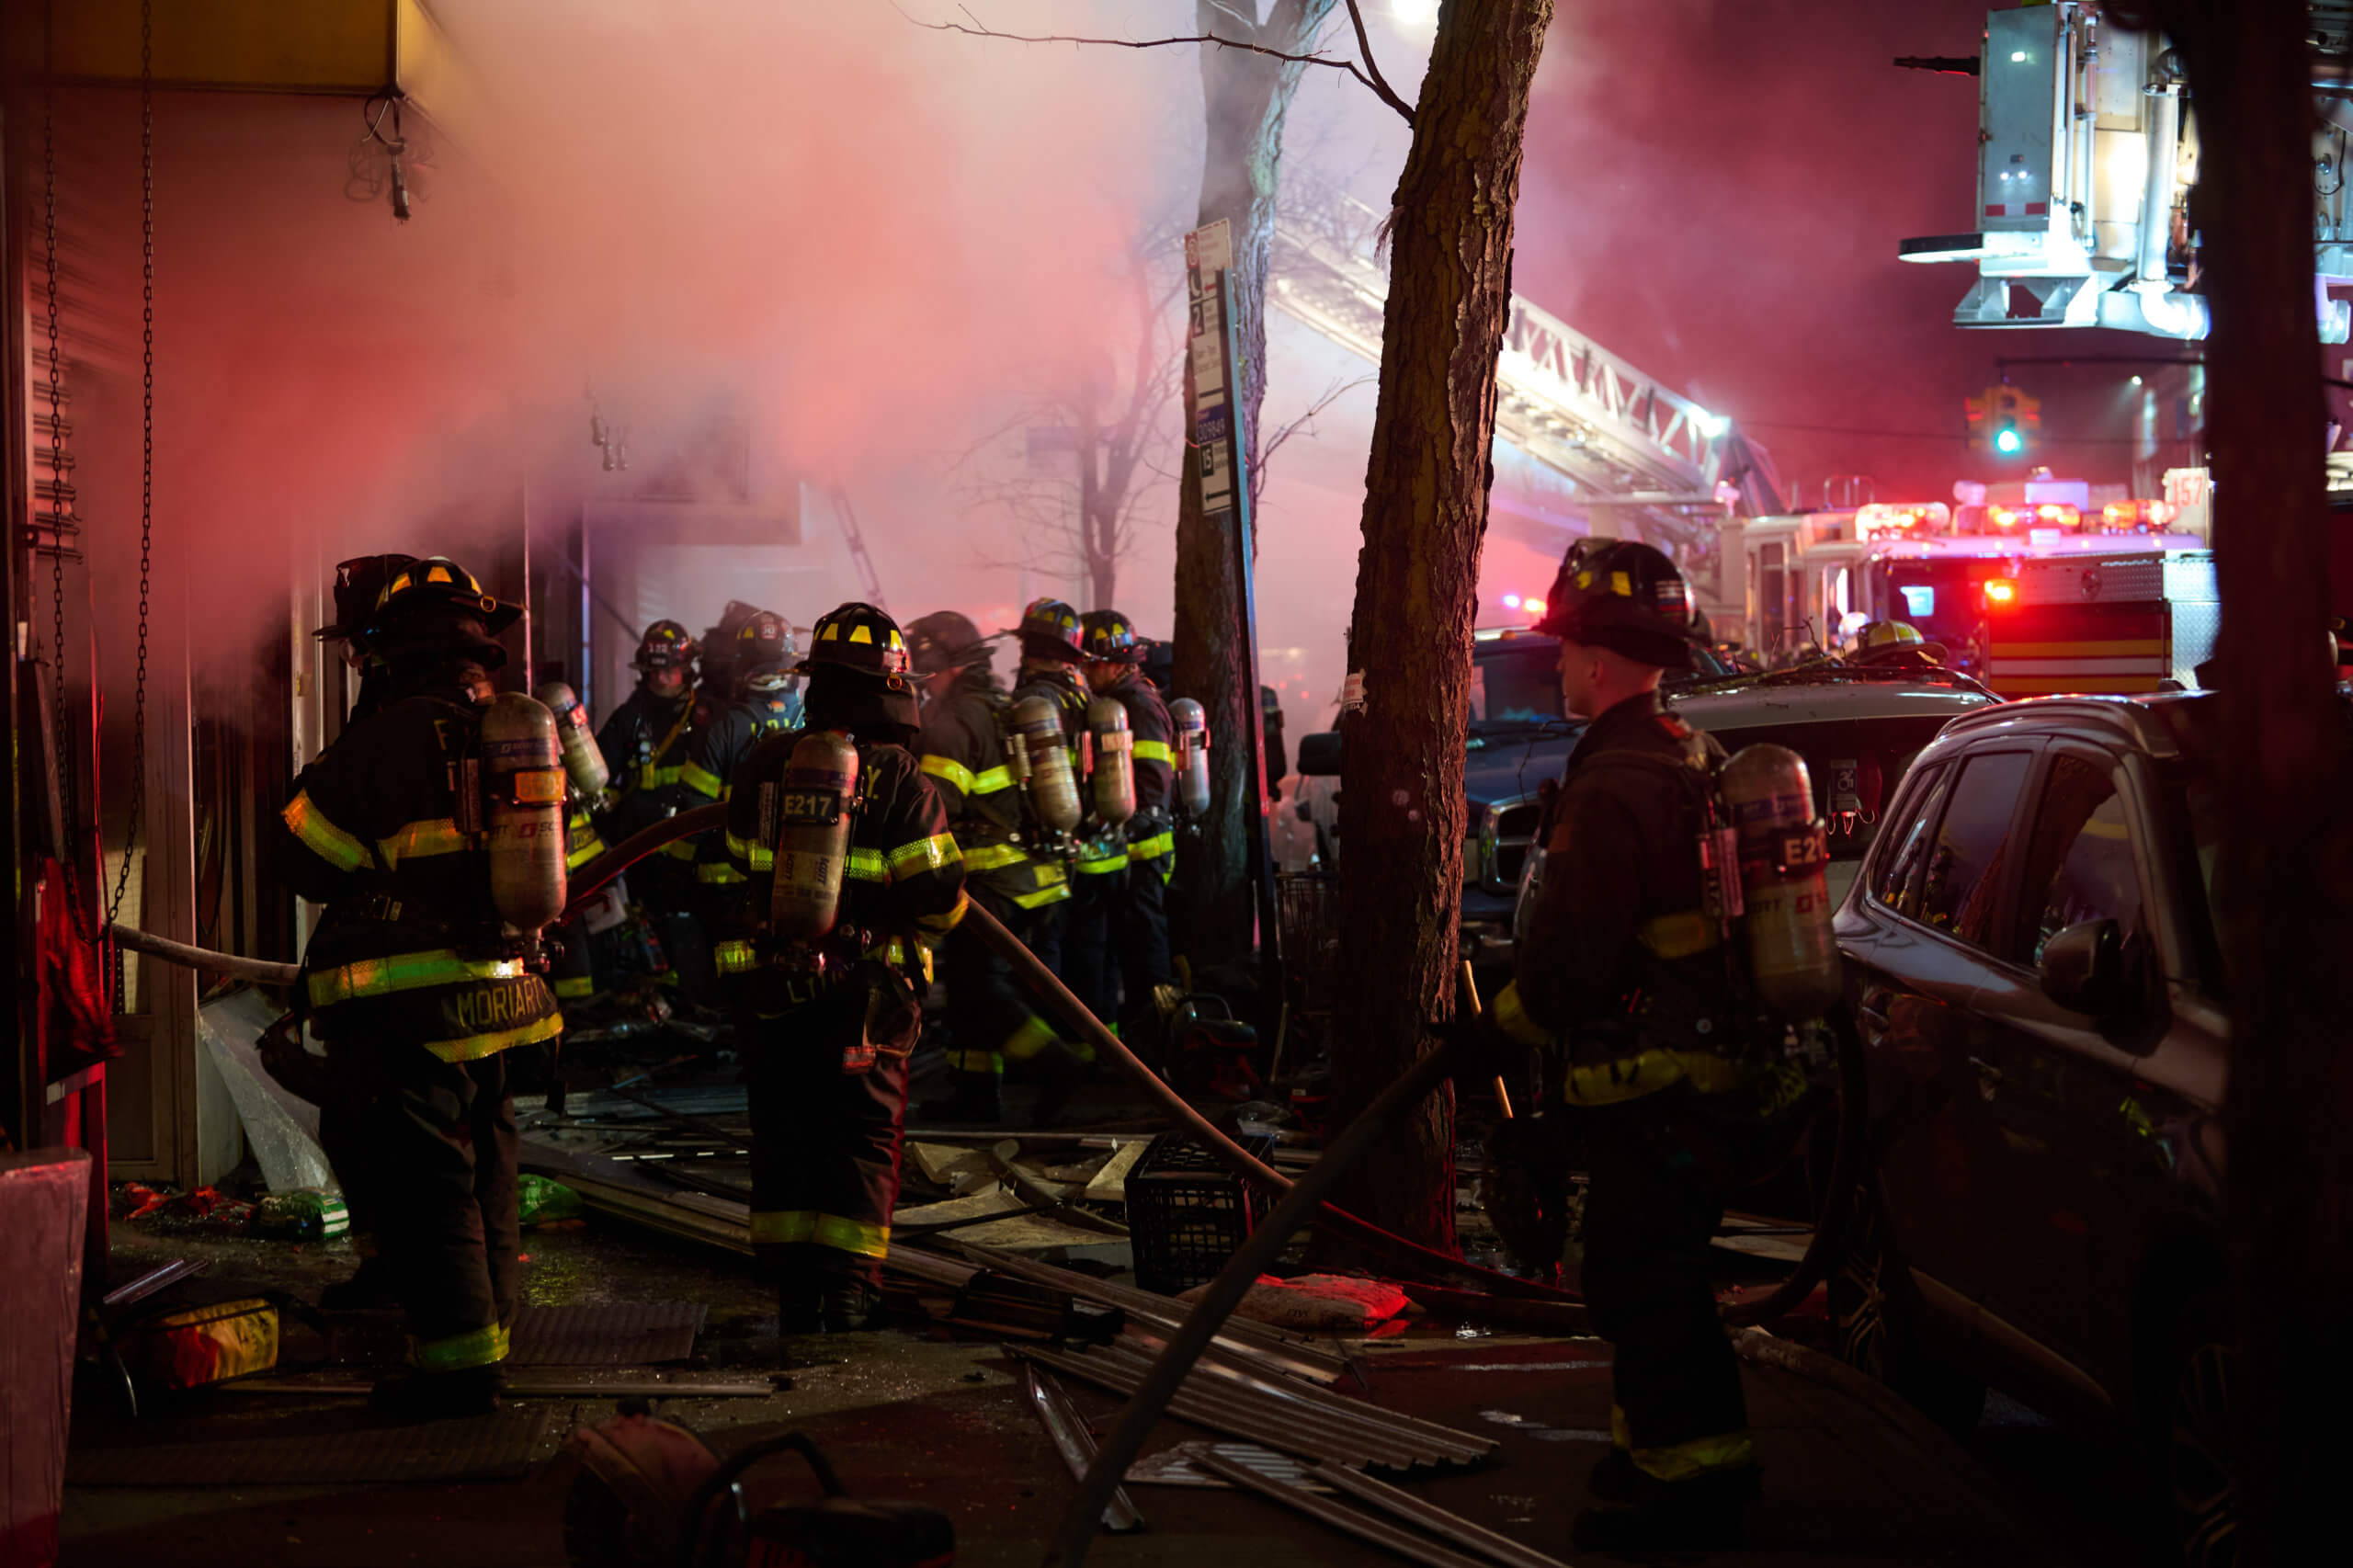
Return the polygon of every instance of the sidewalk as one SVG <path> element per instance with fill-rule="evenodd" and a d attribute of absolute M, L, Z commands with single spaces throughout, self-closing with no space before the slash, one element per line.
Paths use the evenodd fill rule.
<path fill-rule="evenodd" d="M 961 1562 L 1006 1568 L 1036 1564 L 1075 1485 L 1021 1393 L 1017 1365 L 1002 1346 L 894 1330 L 799 1345 L 808 1361 L 788 1368 L 777 1355 L 764 1295 L 739 1275 L 633 1239 L 587 1232 L 573 1242 L 534 1245 L 550 1295 L 594 1289 L 625 1300 L 648 1289 L 712 1302 L 701 1348 L 710 1376 L 788 1372 L 791 1387 L 767 1398 L 674 1401 L 662 1414 L 699 1432 L 720 1451 L 796 1426 L 821 1442 L 854 1494 L 927 1502 L 955 1520 Z M 573 1470 L 559 1443 L 574 1422 L 601 1420 L 609 1403 L 579 1397 L 556 1401 L 522 1479 L 445 1484 L 181 1488 L 74 1486 L 68 1491 L 65 1564 L 253 1568 L 256 1563 L 410 1564 L 556 1568 L 565 1562 L 561 1520 Z M 2053 1562 L 1992 1483 L 1950 1442 L 1897 1403 L 1836 1385 L 1848 1374 L 1790 1343 L 1748 1338 L 1743 1365 L 1768 1485 L 1745 1551 L 1709 1554 L 1707 1562 L 1862 1565 Z M 1400 1483 L 1427 1500 L 1569 1563 L 1610 1561 L 1570 1552 L 1566 1542 L 1588 1468 L 1608 1445 L 1609 1354 L 1599 1341 L 1475 1335 L 1422 1324 L 1408 1337 L 1373 1343 L 1361 1357 L 1373 1403 L 1499 1441 L 1494 1459 L 1478 1469 Z M 1146 1533 L 1099 1539 L 1090 1560 L 1111 1568 L 1206 1568 L 1398 1561 L 1267 1501 L 1227 1491 L 1131 1485 Z M 358 1402 L 224 1393 L 131 1427 L 88 1399 L 76 1420 L 76 1450 L 171 1434 L 209 1441 L 288 1429 L 362 1434 L 369 1426 Z M 758 1501 L 807 1494 L 793 1464 L 756 1471 Z M 1116 1397 L 1066 1379 L 1072 1402 L 1098 1426 L 1117 1412 Z M 1171 1422 L 1154 1435 L 1152 1449 L 1208 1435 Z"/>

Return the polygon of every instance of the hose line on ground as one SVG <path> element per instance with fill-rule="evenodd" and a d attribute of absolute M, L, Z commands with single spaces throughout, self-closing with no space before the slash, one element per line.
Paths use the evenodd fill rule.
<path fill-rule="evenodd" d="M 1191 1106 L 1120 1040 L 1025 945 L 975 901 L 968 908 L 962 921 L 1012 966 L 1017 976 L 1069 1026 L 1080 1031 L 1101 1055 L 1108 1057 L 1164 1111 L 1176 1120 L 1240 1178 L 1279 1194 L 1294 1189 L 1292 1180 L 1250 1154 Z M 1320 1219 L 1336 1230 L 1386 1255 L 1393 1262 L 1423 1274 L 1467 1280 L 1493 1295 L 1575 1302 L 1577 1296 L 1480 1267 L 1419 1244 L 1341 1209 L 1325 1204 Z M 1328 1151 L 1313 1169 L 1331 1158 Z"/>
<path fill-rule="evenodd" d="M 1420 1059 L 1375 1099 L 1299 1178 L 1264 1222 L 1255 1228 L 1197 1301 L 1135 1392 L 1098 1449 L 1043 1561 L 1047 1568 L 1081 1568 L 1110 1497 L 1195 1362 L 1265 1269 L 1276 1262 L 1296 1232 L 1315 1218 L 1325 1196 L 1363 1155 L 1376 1145 L 1392 1123 L 1438 1087 L 1451 1072 L 1451 1051 L 1441 1047 Z"/>

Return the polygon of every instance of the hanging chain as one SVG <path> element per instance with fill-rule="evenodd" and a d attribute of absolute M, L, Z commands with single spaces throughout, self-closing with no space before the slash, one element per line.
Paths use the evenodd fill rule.
<path fill-rule="evenodd" d="M 142 225 L 142 450 L 141 541 L 142 547 L 129 820 L 117 881 L 108 910 L 108 921 L 114 922 L 121 910 L 142 822 L 146 740 L 145 704 L 148 657 L 154 461 L 153 294 L 154 290 L 154 231 L 153 148 L 153 0 L 142 0 L 141 145 Z"/>
<path fill-rule="evenodd" d="M 54 0 L 45 10 L 43 108 L 46 315 L 51 424 L 50 427 L 52 621 L 51 653 L 52 710 L 50 741 L 62 818 L 59 827 L 63 842 L 52 846 L 62 866 L 68 907 L 79 910 L 74 877 L 79 838 L 74 821 L 76 801 L 65 715 L 63 560 L 65 534 L 56 167 L 52 66 L 48 41 L 53 31 Z"/>

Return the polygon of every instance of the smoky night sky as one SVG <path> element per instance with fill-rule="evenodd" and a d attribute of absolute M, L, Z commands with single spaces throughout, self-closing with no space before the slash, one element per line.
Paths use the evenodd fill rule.
<path fill-rule="evenodd" d="M 1956 477 L 2001 478 L 1961 440 L 1962 397 L 1995 380 L 1995 356 L 2178 353 L 2165 342 L 2115 333 L 1963 331 L 1949 324 L 1953 306 L 1973 280 L 1972 267 L 1898 263 L 1899 240 L 1973 228 L 1976 79 L 1893 68 L 1894 56 L 1975 55 L 1988 6 L 1972 0 L 1563 0 L 1548 42 L 1530 131 L 1518 219 L 1517 287 L 1629 359 L 1733 418 L 1768 447 L 1799 500 L 1826 474 L 1870 473 L 1881 499 L 1947 498 Z M 2017 367 L 2012 380 L 2044 397 L 2048 439 L 2038 458 L 2063 475 L 2121 481 L 2130 465 L 2127 366 Z"/>
<path fill-rule="evenodd" d="M 1034 592 L 1086 597 L 1074 574 L 1025 561 L 1016 520 L 973 500 L 966 458 L 995 436 L 1018 465 L 1024 426 L 1070 423 L 1029 400 L 1135 357 L 1134 258 L 1167 290 L 1199 197 L 1202 101 L 1198 51 L 1029 46 L 923 28 L 970 16 L 949 0 L 776 5 L 757 0 L 443 0 L 435 7 L 478 92 L 451 126 L 414 122 L 415 215 L 396 224 L 356 99 L 171 91 L 156 95 L 158 523 L 199 658 L 243 681 L 256 642 L 280 635 L 276 598 L 245 586 L 309 577 L 363 550 L 463 551 L 527 513 L 547 546 L 584 514 L 673 466 L 718 415 L 746 430 L 754 492 L 841 488 L 854 498 L 893 611 L 955 608 L 1001 627 Z M 1984 13 L 1975 0 L 1563 0 L 1537 82 L 1518 213 L 1517 287 L 1619 355 L 1737 421 L 1773 453 L 1793 502 L 1819 498 L 1824 475 L 1872 474 L 1881 499 L 1946 497 L 1955 478 L 2001 478 L 1963 449 L 1961 400 L 1993 379 L 1995 354 L 2169 352 L 2166 344 L 2117 334 L 1967 334 L 1949 325 L 1971 269 L 1899 264 L 1898 241 L 1971 226 L 1976 83 L 1893 68 L 1895 54 L 1974 54 Z M 1375 396 L 1370 366 L 1288 317 L 1269 316 L 1267 431 L 1334 396 L 1267 469 L 1257 592 L 1265 667 L 1304 728 L 1320 725 L 1339 677 Z M 104 566 L 137 547 L 138 145 L 134 95 L 76 87 L 57 98 L 70 350 L 84 379 L 75 441 L 103 609 L 126 614 L 132 580 Z M 1385 209 L 1409 144 L 1404 122 L 1339 71 L 1307 71 L 1288 120 L 1284 174 Z M 2019 369 L 2045 404 L 2044 461 L 2095 482 L 2126 477 L 2127 367 Z M 1176 408 L 1156 401 L 1157 430 L 1115 597 L 1149 633 L 1171 624 Z M 978 21 L 1004 29 L 1148 39 L 1192 28 L 1190 0 L 974 0 Z M 801 625 L 860 590 L 837 532 L 820 517 L 792 563 L 752 589 Z M 716 547 L 699 567 L 602 619 L 714 619 L 742 564 Z M 1365 0 L 1375 51 L 1401 92 L 1416 89 L 1437 8 L 1429 0 Z M 1482 570 L 1482 619 L 1549 582 L 1559 547 L 1492 531 Z M 629 427 L 634 473 L 602 473 L 585 432 L 590 407 Z M 1166 363 L 1183 312 L 1165 292 Z M 1336 9 L 1324 46 L 1355 52 Z"/>

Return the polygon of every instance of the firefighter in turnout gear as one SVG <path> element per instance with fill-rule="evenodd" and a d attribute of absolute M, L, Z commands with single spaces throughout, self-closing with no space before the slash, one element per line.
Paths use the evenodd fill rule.
<path fill-rule="evenodd" d="M 798 651 L 790 627 L 780 616 L 760 609 L 741 621 L 725 662 L 727 685 L 733 694 L 712 715 L 696 717 L 674 797 L 677 811 L 696 809 L 727 798 L 728 783 L 737 767 L 765 736 L 799 726 L 801 708 L 793 667 Z M 695 884 L 689 899 L 704 937 L 709 937 L 710 917 L 731 884 L 741 881 L 740 872 L 728 862 L 723 833 L 712 830 L 674 842 L 665 852 Z M 700 1000 L 696 983 L 688 981 L 689 1000 Z M 694 965 L 698 972 L 710 960 L 697 955 Z"/>
<path fill-rule="evenodd" d="M 640 675 L 636 688 L 608 718 L 597 739 L 612 774 L 611 801 L 599 824 L 608 842 L 618 843 L 675 812 L 679 803 L 679 783 L 691 735 L 695 676 L 702 648 L 678 620 L 660 619 L 647 626 L 631 663 Z M 692 911 L 695 887 L 691 862 L 655 853 L 638 862 L 626 875 L 628 895 L 662 951 L 689 957 L 706 953 Z M 682 968 L 665 961 L 659 970 L 659 982 L 674 989 L 681 983 Z"/>
<path fill-rule="evenodd" d="M 1656 690 L 1664 670 L 1689 668 L 1700 632 L 1687 585 L 1664 554 L 1639 543 L 1582 540 L 1569 551 L 1538 630 L 1559 637 L 1565 708 L 1593 721 L 1564 773 L 1532 926 L 1486 1021 L 1521 1047 L 1539 1048 L 1590 1153 L 1582 1280 L 1597 1331 L 1614 1345 L 1613 1449 L 1593 1472 L 1594 1507 L 1579 1518 L 1577 1542 L 1587 1549 L 1702 1547 L 1734 1541 L 1757 1481 L 1739 1375 L 1714 1300 L 1707 1260 L 1731 1165 L 1756 1139 L 1778 1076 L 1759 1070 L 1700 856 L 1722 748 L 1662 710 Z"/>
<path fill-rule="evenodd" d="M 506 660 L 494 637 L 519 616 L 448 559 L 431 557 L 392 572 L 359 633 L 368 656 L 382 663 L 379 701 L 301 772 L 281 813 L 280 868 L 296 892 L 328 908 L 304 955 L 302 996 L 353 1119 L 381 1253 L 408 1320 L 412 1368 L 379 1384 L 372 1401 L 381 1413 L 404 1418 L 467 1414 L 493 1407 L 517 1300 L 517 1142 L 504 1051 L 554 1039 L 563 1023 L 530 941 L 506 915 L 532 903 L 541 920 L 562 905 L 562 859 L 548 847 L 560 827 L 563 781 L 551 722 L 539 756 L 520 742 L 483 743 L 484 716 L 516 706 L 548 722 L 547 710 L 514 694 L 491 702 L 489 673 Z M 485 799 L 483 778 L 511 793 Z"/>
<path fill-rule="evenodd" d="M 897 1191 L 910 1054 L 921 1028 L 921 993 L 930 983 L 930 949 L 946 939 L 964 912 L 963 861 L 940 802 L 907 746 L 918 731 L 917 701 L 899 627 L 879 608 L 853 602 L 817 621 L 807 663 L 807 729 L 767 734 L 732 775 L 724 846 L 737 878 L 715 928 L 718 973 L 748 1067 L 753 1142 L 753 1243 L 776 1273 L 784 1333 L 862 1328 L 875 1307 Z"/>
<path fill-rule="evenodd" d="M 349 1219 L 349 1236 L 360 1264 L 351 1278 L 322 1289 L 320 1304 L 334 1311 L 397 1304 L 374 1232 L 378 1200 L 373 1169 L 367 1157 L 365 1097 L 353 1090 L 362 1075 L 353 1070 L 330 1073 L 330 1093 L 320 1108 L 320 1142 L 342 1186 Z M 389 674 L 382 657 L 371 649 L 368 630 L 378 600 L 394 574 L 415 563 L 415 557 L 394 553 L 356 558 L 340 562 L 333 593 L 335 620 L 314 633 L 320 640 L 343 642 L 345 662 L 359 674 L 359 687 L 346 724 L 369 717 L 383 706 Z M 338 905 L 330 904 L 322 915 L 319 929 L 324 934 L 338 916 Z"/>
<path fill-rule="evenodd" d="M 664 619 L 647 627 L 632 662 L 640 681 L 630 696 L 608 716 L 597 739 L 612 774 L 612 791 L 618 797 L 602 826 L 615 843 L 659 820 L 665 814 L 665 794 L 679 779 L 688 739 L 694 677 L 701 649 L 679 622 Z"/>
<path fill-rule="evenodd" d="M 926 702 L 918 750 L 922 769 L 942 802 L 964 855 L 967 893 L 1017 937 L 1033 945 L 1040 920 L 1072 895 L 1062 863 L 1032 854 L 1021 842 L 1026 809 L 1009 767 L 1001 720 L 1008 700 L 991 673 L 991 650 L 970 619 L 950 610 L 916 619 L 907 630 L 911 657 Z M 1066 1043 L 1035 1010 L 1006 962 L 975 936 L 965 932 L 949 942 L 943 956 L 955 1090 L 951 1099 L 925 1105 L 925 1115 L 952 1121 L 991 1123 L 1001 1119 L 1000 1085 L 1007 1063 L 1042 1065 L 1051 1074 L 1066 1074 L 1092 1058 Z"/>
<path fill-rule="evenodd" d="M 1051 704 L 1061 722 L 1072 782 L 1084 814 L 1089 785 L 1086 720 L 1090 699 L 1081 677 L 1085 664 L 1082 626 L 1078 612 L 1063 601 L 1047 597 L 1035 600 L 1024 608 L 1016 634 L 1020 658 L 1011 698 L 1013 705 L 1037 696 Z M 1036 922 L 1030 948 L 1059 977 L 1063 971 L 1063 943 L 1070 910 L 1056 905 Z M 1072 833 L 1062 846 L 1060 858 L 1071 876 L 1107 874 L 1110 859 L 1100 844 Z M 1040 826 L 1041 780 L 1032 779 L 1031 827 Z"/>
<path fill-rule="evenodd" d="M 1064 950 L 1067 983 L 1100 1017 L 1131 1024 L 1151 1004 L 1154 988 L 1173 982 L 1165 909 L 1165 886 L 1174 868 L 1173 723 L 1158 691 L 1140 671 L 1142 645 L 1129 619 L 1116 610 L 1097 610 L 1082 617 L 1088 684 L 1097 701 L 1108 699 L 1123 711 L 1132 778 L 1128 817 L 1077 865 Z M 1089 717 L 1096 735 L 1094 793 L 1098 816 L 1114 792 L 1108 785 L 1118 761 L 1107 753 L 1104 726 Z"/>

